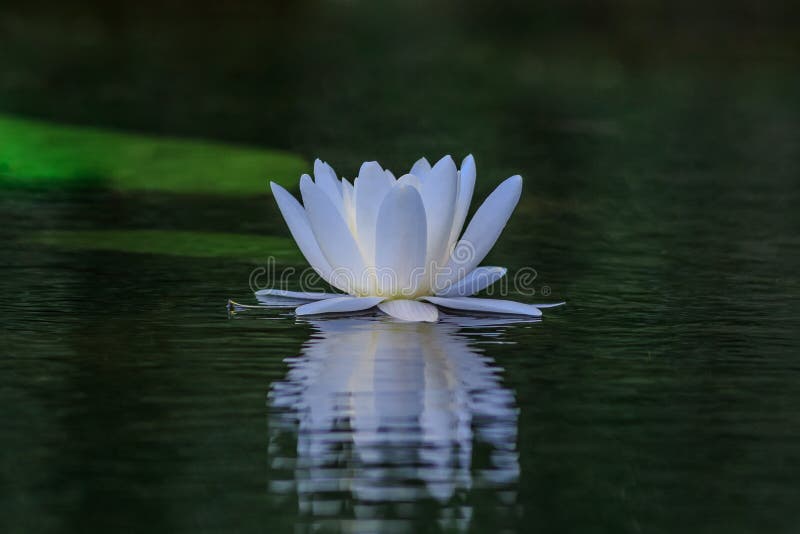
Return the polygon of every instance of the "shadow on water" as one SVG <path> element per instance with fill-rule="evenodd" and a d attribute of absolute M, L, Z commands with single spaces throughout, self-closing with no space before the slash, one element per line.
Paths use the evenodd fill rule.
<path fill-rule="evenodd" d="M 473 345 L 463 326 L 497 342 L 502 336 L 502 326 L 516 319 L 465 319 L 451 317 L 445 322 L 437 324 L 395 322 L 384 318 L 345 318 L 310 322 L 316 331 L 297 357 L 286 358 L 289 369 L 284 379 L 272 383 L 269 394 L 270 432 L 269 460 L 271 493 L 296 503 L 303 524 L 311 529 L 325 527 L 375 531 L 412 527 L 424 516 L 435 518 L 444 529 L 468 529 L 473 511 L 470 492 L 490 489 L 496 496 L 499 516 L 514 517 L 520 468 L 517 447 L 517 410 L 514 392 L 503 385 L 501 366 Z"/>

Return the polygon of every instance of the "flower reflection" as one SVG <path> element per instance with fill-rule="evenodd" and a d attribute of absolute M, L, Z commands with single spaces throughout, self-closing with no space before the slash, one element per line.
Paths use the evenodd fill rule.
<path fill-rule="evenodd" d="M 512 514 L 519 469 L 516 445 L 517 415 L 513 393 L 502 385 L 499 366 L 472 345 L 462 323 L 405 323 L 358 318 L 313 322 L 317 334 L 305 345 L 300 356 L 286 360 L 290 368 L 284 381 L 274 383 L 269 394 L 271 491 L 297 497 L 299 510 L 316 524 L 322 519 L 357 529 L 375 530 L 406 525 L 424 508 L 427 517 L 434 508 L 439 521 L 448 528 L 466 528 L 472 514 L 468 492 L 489 491 Z M 470 319 L 472 326 L 488 326 L 485 321 Z M 514 320 L 493 320 L 493 326 Z"/>

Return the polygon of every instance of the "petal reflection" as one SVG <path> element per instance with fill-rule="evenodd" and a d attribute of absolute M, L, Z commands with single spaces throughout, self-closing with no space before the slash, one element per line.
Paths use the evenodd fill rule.
<path fill-rule="evenodd" d="M 477 489 L 490 489 L 503 495 L 503 505 L 513 509 L 519 469 L 517 450 L 517 410 L 513 393 L 502 385 L 501 369 L 470 342 L 480 334 L 480 325 L 472 325 L 470 333 L 455 323 L 405 323 L 382 319 L 365 320 L 361 318 L 312 321 L 316 333 L 297 357 L 286 360 L 290 368 L 284 380 L 273 384 L 270 391 L 270 477 L 273 492 L 296 492 L 300 510 L 318 520 L 374 530 L 411 524 L 422 503 L 435 506 L 448 528 L 467 528 L 472 511 L 466 494 Z M 497 337 L 497 323 L 493 323 L 492 334 Z"/>

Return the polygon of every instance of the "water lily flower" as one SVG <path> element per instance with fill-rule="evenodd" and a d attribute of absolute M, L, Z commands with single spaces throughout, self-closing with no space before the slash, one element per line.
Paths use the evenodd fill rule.
<path fill-rule="evenodd" d="M 478 266 L 494 245 L 521 197 L 522 179 L 518 174 L 506 179 L 484 201 L 462 234 L 476 179 L 475 159 L 470 155 L 465 158 L 459 171 L 451 156 L 445 156 L 433 166 L 424 158 L 416 162 L 408 173 L 398 178 L 375 162 L 364 162 L 354 182 L 338 178 L 331 166 L 319 160 L 314 163 L 314 181 L 308 174 L 301 177 L 300 184 L 303 206 L 279 184 L 271 183 L 271 189 L 290 231 L 300 250 L 313 269 L 332 286 L 344 293 L 299 292 L 271 289 L 257 291 L 256 296 L 298 300 L 297 315 L 356 312 L 376 307 L 385 313 L 401 320 L 435 322 L 438 318 L 437 306 L 463 311 L 541 316 L 541 308 L 559 304 L 527 304 L 511 301 L 470 297 L 502 278 L 507 272 L 503 267 Z"/>

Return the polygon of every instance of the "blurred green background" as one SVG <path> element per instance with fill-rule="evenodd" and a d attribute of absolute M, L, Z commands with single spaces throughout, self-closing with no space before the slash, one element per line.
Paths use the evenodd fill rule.
<path fill-rule="evenodd" d="M 610 532 L 795 532 L 800 521 L 800 382 L 798 374 L 800 231 L 800 6 L 795 2 L 582 1 L 542 2 L 304 0 L 277 2 L 11 0 L 0 5 L 0 215 L 3 356 L 0 362 L 1 474 L 0 525 L 4 532 L 209 532 L 351 530 Z M 503 328 L 496 346 L 468 330 L 460 333 L 498 366 L 519 410 L 517 444 L 520 472 L 510 490 L 475 489 L 444 505 L 432 498 L 385 509 L 386 523 L 324 522 L 293 500 L 270 493 L 268 389 L 287 374 L 284 358 L 301 355 L 317 331 L 283 312 L 227 321 L 226 298 L 249 299 L 248 275 L 272 254 L 282 267 L 303 265 L 266 187 L 270 179 L 292 187 L 318 156 L 352 179 L 362 161 L 375 159 L 400 174 L 422 155 L 463 157 L 474 153 L 478 167 L 477 201 L 511 173 L 525 178 L 522 200 L 487 264 L 537 268 L 537 289 L 569 304 L 536 326 Z M 472 470 L 493 469 L 488 455 L 476 450 Z M 352 519 L 354 497 L 347 495 L 336 519 Z M 443 523 L 444 510 L 459 510 L 466 522 Z"/>

